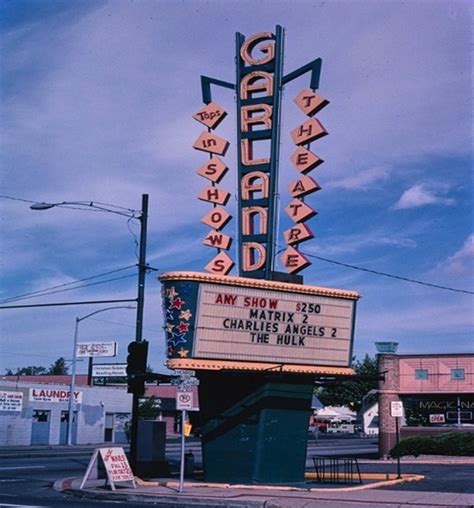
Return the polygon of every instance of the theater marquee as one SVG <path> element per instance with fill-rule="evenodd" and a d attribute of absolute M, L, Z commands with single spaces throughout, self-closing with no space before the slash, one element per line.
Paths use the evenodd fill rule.
<path fill-rule="evenodd" d="M 356 301 L 360 295 L 351 291 L 241 278 L 210 275 L 188 272 L 173 272 L 159 277 L 164 285 L 165 316 L 169 357 L 173 366 L 190 364 L 188 359 L 193 359 L 195 368 L 215 368 L 214 361 L 236 362 L 235 368 L 250 368 L 268 364 L 305 367 L 320 366 L 348 368 L 351 360 Z M 195 363 L 199 359 L 208 361 Z"/>

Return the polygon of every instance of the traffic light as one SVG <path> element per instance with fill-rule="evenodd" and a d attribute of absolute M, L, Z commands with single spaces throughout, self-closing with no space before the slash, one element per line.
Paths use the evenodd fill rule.
<path fill-rule="evenodd" d="M 143 395 L 145 390 L 145 376 L 147 363 L 148 341 L 143 341 L 139 342 L 133 341 L 128 346 L 127 367 L 128 393 L 133 393 L 139 395 Z"/>

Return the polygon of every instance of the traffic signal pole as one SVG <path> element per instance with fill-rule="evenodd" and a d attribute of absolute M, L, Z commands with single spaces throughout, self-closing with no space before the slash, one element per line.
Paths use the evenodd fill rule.
<path fill-rule="evenodd" d="M 136 331 L 135 342 L 142 342 L 143 338 L 143 318 L 144 300 L 145 278 L 147 268 L 146 263 L 146 247 L 147 231 L 148 209 L 148 194 L 142 194 L 142 201 L 140 223 L 141 227 L 140 234 L 139 259 L 138 268 L 138 282 L 137 305 Z M 138 414 L 139 402 L 139 395 L 135 390 L 132 400 L 132 413 L 130 435 L 130 461 L 132 469 L 134 468 L 137 460 Z"/>

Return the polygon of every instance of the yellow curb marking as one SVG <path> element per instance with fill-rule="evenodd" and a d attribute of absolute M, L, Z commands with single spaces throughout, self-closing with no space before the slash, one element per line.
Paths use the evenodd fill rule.
<path fill-rule="evenodd" d="M 263 490 L 296 491 L 323 492 L 345 492 L 349 491 L 371 489 L 399 484 L 407 482 L 424 480 L 425 476 L 421 475 L 416 475 L 402 474 L 401 478 L 397 478 L 395 473 L 363 473 L 360 478 L 368 480 L 382 480 L 366 485 L 357 485 L 348 487 L 326 488 L 306 488 L 287 486 L 259 485 L 236 484 L 220 483 L 204 483 L 186 482 L 185 487 L 190 488 L 194 487 L 201 488 L 213 488 Z M 175 488 L 179 487 L 179 482 L 173 480 L 155 481 L 145 481 L 135 476 L 137 484 L 146 487 L 154 487 L 158 486 L 170 488 Z M 316 473 L 305 473 L 305 478 L 312 479 L 317 477 Z"/>

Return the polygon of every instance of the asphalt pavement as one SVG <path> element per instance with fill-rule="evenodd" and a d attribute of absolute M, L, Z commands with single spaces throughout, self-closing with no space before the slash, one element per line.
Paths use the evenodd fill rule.
<path fill-rule="evenodd" d="M 474 507 L 474 494 L 428 492 L 418 491 L 393 491 L 382 489 L 395 481 L 417 481 L 417 479 L 387 480 L 383 482 L 354 487 L 324 488 L 303 488 L 196 483 L 186 481 L 182 493 L 178 492 L 179 482 L 166 479 L 147 482 L 139 481 L 136 488 L 122 487 L 115 491 L 108 490 L 103 481 L 99 480 L 88 482 L 83 490 L 79 490 L 81 478 L 59 480 L 55 485 L 55 489 L 95 500 L 121 501 L 151 503 L 156 506 L 188 508 L 193 507 L 264 508 L 326 508 L 395 507 L 440 508 L 455 507 L 470 508 Z"/>
<path fill-rule="evenodd" d="M 131 507 L 133 503 L 151 503 L 158 506 L 179 507 L 250 507 L 281 508 L 286 507 L 317 508 L 358 508 L 364 506 L 377 507 L 414 506 L 418 508 L 463 507 L 474 508 L 474 457 L 440 457 L 430 456 L 401 458 L 402 478 L 396 479 L 396 461 L 359 459 L 364 485 L 317 485 L 313 474 L 304 485 L 283 487 L 279 486 L 214 484 L 199 480 L 199 476 L 185 480 L 183 492 L 178 492 L 179 484 L 177 476 L 179 442 L 170 439 L 167 443 L 167 457 L 172 464 L 173 478 L 137 479 L 137 489 L 128 484 L 119 485 L 115 493 L 101 480 L 88 481 L 83 490 L 79 488 L 82 477 L 79 472 L 71 472 L 78 476 L 63 478 L 60 471 L 56 472 L 54 487 L 59 495 L 72 494 L 71 503 L 75 499 L 96 507 L 105 501 L 117 501 Z M 0 447 L 0 459 L 4 470 L 10 464 L 22 457 L 41 460 L 41 457 L 82 457 L 80 467 L 84 467 L 95 448 L 101 445 L 71 447 L 64 446 L 16 447 Z M 324 454 L 332 447 L 310 443 L 310 448 Z M 199 450 L 199 440 L 192 439 L 187 442 L 187 448 Z M 196 465 L 199 470 L 200 453 L 196 453 Z M 53 471 L 48 477 L 53 478 Z M 351 448 L 348 441 L 346 447 Z"/>

